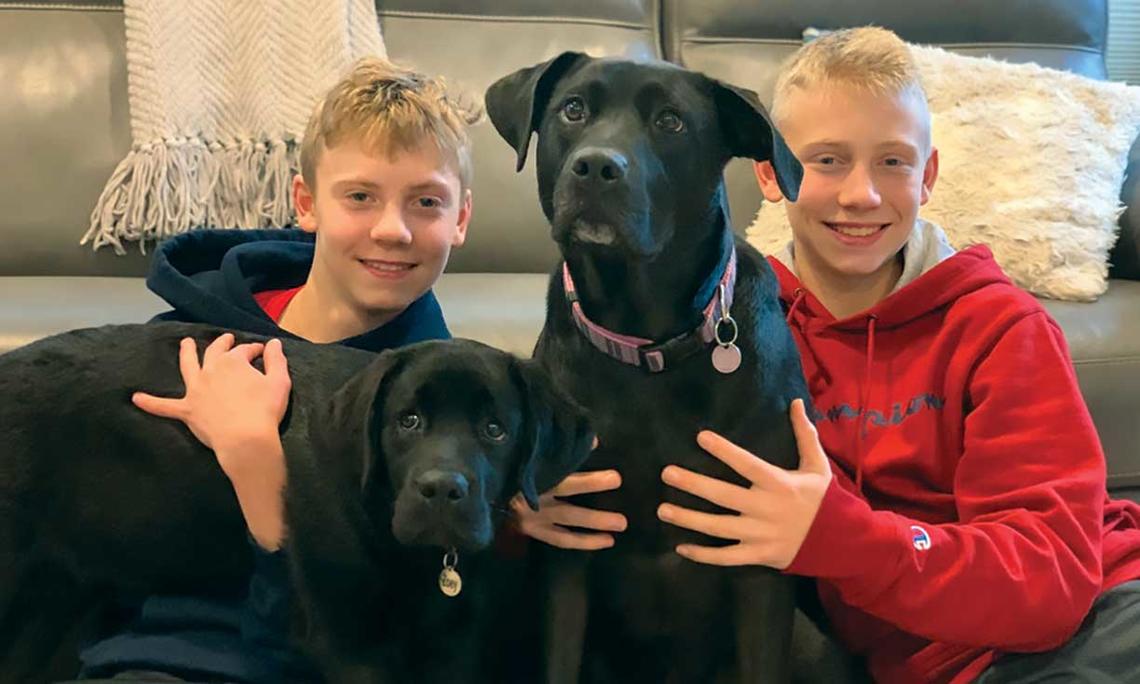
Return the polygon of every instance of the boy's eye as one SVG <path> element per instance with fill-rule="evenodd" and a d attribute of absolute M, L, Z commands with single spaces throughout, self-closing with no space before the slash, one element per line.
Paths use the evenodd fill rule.
<path fill-rule="evenodd" d="M 349 193 L 348 198 L 352 201 L 358 203 L 363 203 L 368 201 L 371 197 L 366 193 L 361 191 Z"/>
<path fill-rule="evenodd" d="M 830 156 L 825 156 L 817 159 L 816 162 L 825 165 L 834 165 L 837 161 L 836 157 Z"/>
<path fill-rule="evenodd" d="M 442 207 L 443 202 L 439 199 L 434 197 L 421 197 L 416 200 L 417 205 L 422 208 L 433 209 Z"/>
<path fill-rule="evenodd" d="M 573 123 L 578 123 L 585 119 L 588 112 L 585 102 L 581 97 L 576 96 L 572 96 L 565 101 L 562 106 L 560 112 L 563 119 L 568 122 Z"/>
<path fill-rule="evenodd" d="M 669 133 L 680 133 L 684 128 L 684 123 L 678 113 L 670 109 L 666 109 L 661 112 L 655 121 L 655 125 L 660 129 Z"/>

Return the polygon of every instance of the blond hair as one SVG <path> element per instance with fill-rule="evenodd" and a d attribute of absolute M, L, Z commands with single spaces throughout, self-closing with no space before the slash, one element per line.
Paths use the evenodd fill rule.
<path fill-rule="evenodd" d="M 316 168 L 321 152 L 346 140 L 356 140 L 373 153 L 390 155 L 400 152 L 417 151 L 425 145 L 434 145 L 456 172 L 463 189 L 468 188 L 472 177 L 470 142 L 466 128 L 480 119 L 483 113 L 477 106 L 464 103 L 450 95 L 442 79 L 430 77 L 376 57 L 365 57 L 356 62 L 348 73 L 318 102 L 308 122 L 300 148 L 300 161 L 302 177 L 311 190 L 316 188 Z"/>
<path fill-rule="evenodd" d="M 879 27 L 869 26 L 826 33 L 799 49 L 784 66 L 776 83 L 771 114 L 774 120 L 779 121 L 781 104 L 793 89 L 817 89 L 822 87 L 839 86 L 851 87 L 875 95 L 894 95 L 915 96 L 925 109 L 927 102 L 918 67 L 907 44 L 893 32 Z"/>

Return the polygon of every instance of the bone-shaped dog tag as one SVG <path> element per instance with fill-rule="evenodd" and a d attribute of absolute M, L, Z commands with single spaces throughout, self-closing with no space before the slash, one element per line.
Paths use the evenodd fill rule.
<path fill-rule="evenodd" d="M 717 345 L 713 350 L 711 355 L 713 367 L 722 374 L 730 374 L 736 371 L 740 367 L 742 359 L 742 355 L 740 349 L 734 344 L 730 343 L 726 345 Z"/>
<path fill-rule="evenodd" d="M 461 592 L 462 586 L 462 580 L 459 574 L 455 569 L 458 559 L 456 549 L 450 549 L 445 555 L 443 561 L 443 569 L 440 574 L 438 582 L 441 592 L 449 597 L 455 597 Z"/>

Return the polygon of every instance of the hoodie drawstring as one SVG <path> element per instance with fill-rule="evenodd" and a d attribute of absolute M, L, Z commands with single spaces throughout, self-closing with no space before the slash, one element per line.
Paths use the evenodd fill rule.
<path fill-rule="evenodd" d="M 806 299 L 808 292 L 803 287 L 797 287 L 792 293 L 792 299 L 786 315 L 786 324 L 799 328 L 802 335 L 804 349 L 818 361 L 818 356 L 812 346 L 812 336 L 805 331 L 805 324 L 796 324 L 793 319 L 800 306 Z M 811 390 L 818 389 L 818 384 L 830 385 L 832 381 L 830 373 L 824 365 L 816 363 L 816 373 L 813 377 L 807 378 Z"/>
<path fill-rule="evenodd" d="M 793 292 L 793 299 L 789 307 L 785 322 L 790 324 L 793 316 L 797 308 L 804 298 L 806 294 L 806 290 L 801 287 L 795 289 Z"/>
<path fill-rule="evenodd" d="M 863 433 L 866 428 L 866 423 L 868 416 L 868 405 L 875 346 L 875 335 L 877 316 L 871 313 L 868 317 L 867 328 L 867 341 L 865 371 L 860 401 L 859 423 L 856 430 L 856 441 L 855 450 L 856 472 L 855 483 L 857 492 L 862 496 L 863 472 L 864 459 L 863 454 Z"/>

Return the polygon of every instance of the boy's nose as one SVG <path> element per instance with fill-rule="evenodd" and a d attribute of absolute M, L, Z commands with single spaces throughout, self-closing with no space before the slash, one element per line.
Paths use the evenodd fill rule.
<path fill-rule="evenodd" d="M 402 214 L 397 208 L 383 210 L 373 224 L 370 230 L 370 238 L 375 241 L 402 244 L 409 244 L 412 240 L 412 235 Z"/>
<path fill-rule="evenodd" d="M 846 176 L 840 189 L 838 201 L 841 206 L 868 208 L 877 207 L 881 202 L 881 197 L 878 191 L 871 170 L 860 164 L 855 164 Z"/>

